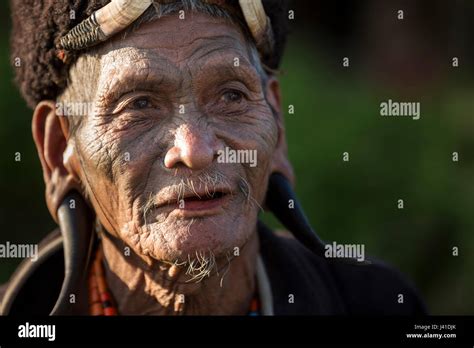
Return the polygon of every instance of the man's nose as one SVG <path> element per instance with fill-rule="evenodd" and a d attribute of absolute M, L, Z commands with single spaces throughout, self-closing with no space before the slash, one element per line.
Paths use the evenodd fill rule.
<path fill-rule="evenodd" d="M 164 163 L 165 167 L 170 169 L 175 167 L 180 163 L 191 169 L 196 170 L 204 169 L 208 166 L 212 164 L 214 158 L 217 153 L 217 145 L 215 137 L 201 127 L 195 127 L 188 125 L 182 125 L 176 130 L 175 137 L 174 146 L 168 150 L 165 156 Z"/>

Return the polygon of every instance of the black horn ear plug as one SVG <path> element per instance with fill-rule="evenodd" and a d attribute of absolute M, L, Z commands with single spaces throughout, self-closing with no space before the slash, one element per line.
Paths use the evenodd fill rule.
<path fill-rule="evenodd" d="M 70 294 L 77 292 L 77 289 L 81 288 L 87 276 L 87 271 L 92 249 L 94 239 L 94 235 L 92 223 L 92 212 L 81 195 L 77 191 L 72 191 L 65 196 L 57 212 L 59 226 L 62 234 L 63 242 L 65 272 L 64 279 L 59 297 L 50 315 L 60 315 L 69 314 L 71 310 L 71 303 L 69 302 Z"/>
<path fill-rule="evenodd" d="M 270 210 L 274 215 L 283 225 L 287 229 L 294 235 L 294 237 L 314 253 L 320 257 L 325 258 L 325 242 L 321 240 L 311 227 L 286 177 L 279 173 L 274 173 L 270 175 L 266 199 L 266 204 Z M 352 258 L 326 259 L 329 261 L 341 261 L 353 264 L 361 265 L 371 263 L 368 261 L 359 261 Z M 293 202 L 292 207 L 290 209 L 290 202 Z"/>

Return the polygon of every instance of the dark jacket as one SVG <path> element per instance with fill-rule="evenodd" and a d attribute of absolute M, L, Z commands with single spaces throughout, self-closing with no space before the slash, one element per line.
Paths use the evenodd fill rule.
<path fill-rule="evenodd" d="M 259 228 L 261 255 L 271 284 L 275 315 L 417 315 L 426 313 L 425 306 L 412 286 L 396 271 L 383 263 L 375 262 L 369 265 L 352 265 L 339 262 L 329 262 L 325 259 L 315 255 L 294 239 L 278 236 L 261 224 Z M 7 314 L 14 315 L 48 315 L 53 307 L 60 291 L 64 273 L 63 253 L 59 231 L 54 231 L 40 245 L 39 252 L 41 256 L 37 262 L 25 261 L 18 268 L 7 285 L 10 296 L 2 308 L 10 308 Z M 0 288 L 0 301 L 4 294 L 5 286 L 2 292 Z M 399 295 L 403 295 L 403 303 L 399 303 Z M 77 313 L 87 313 L 82 310 Z"/>

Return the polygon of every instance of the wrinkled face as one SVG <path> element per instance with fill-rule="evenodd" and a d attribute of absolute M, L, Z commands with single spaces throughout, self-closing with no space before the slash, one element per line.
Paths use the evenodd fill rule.
<path fill-rule="evenodd" d="M 271 161 L 278 135 L 276 120 L 265 97 L 265 88 L 252 60 L 249 47 L 238 27 L 225 21 L 202 14 L 192 14 L 192 20 L 180 20 L 173 15 L 141 25 L 139 29 L 123 38 L 116 39 L 101 49 L 100 72 L 94 103 L 95 112 L 83 120 L 74 137 L 75 151 L 81 163 L 80 176 L 100 221 L 108 231 L 122 239 L 139 254 L 170 262 L 186 260 L 200 252 L 211 252 L 218 257 L 243 246 L 255 229 L 258 212 L 265 196 Z"/>

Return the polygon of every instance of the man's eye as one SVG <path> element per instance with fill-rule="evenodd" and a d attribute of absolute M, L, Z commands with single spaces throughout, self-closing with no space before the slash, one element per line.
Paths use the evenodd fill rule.
<path fill-rule="evenodd" d="M 229 90 L 231 91 L 226 91 L 222 96 L 221 98 L 224 102 L 229 103 L 240 103 L 244 97 L 244 95 L 242 92 L 234 90 Z"/>
<path fill-rule="evenodd" d="M 141 97 L 134 100 L 131 105 L 131 108 L 134 109 L 140 110 L 141 109 L 151 108 L 153 106 L 152 103 L 148 97 Z"/>

